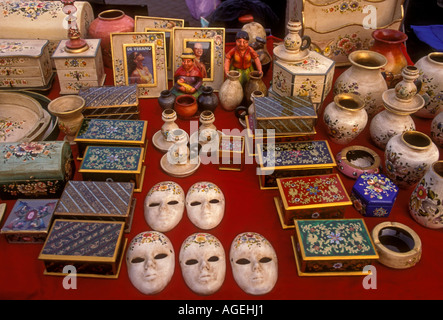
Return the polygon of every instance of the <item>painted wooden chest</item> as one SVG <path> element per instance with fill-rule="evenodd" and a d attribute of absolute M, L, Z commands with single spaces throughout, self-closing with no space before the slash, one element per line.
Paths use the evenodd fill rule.
<path fill-rule="evenodd" d="M 372 264 L 380 258 L 375 248 L 371 237 L 363 219 L 327 219 L 323 220 L 294 220 L 295 228 L 295 233 L 292 238 L 294 253 L 299 276 L 323 276 L 346 275 L 363 275 L 368 273 L 363 272 L 364 267 Z"/>
<path fill-rule="evenodd" d="M 70 145 L 64 141 L 36 141 L 28 142 L 0 143 L 0 195 L 2 199 L 35 198 L 56 198 L 60 196 L 67 181 L 73 178 L 75 166 Z"/>
<path fill-rule="evenodd" d="M 126 244 L 126 240 L 123 236 L 124 222 L 94 221 L 85 220 L 85 221 L 62 219 L 55 219 L 48 236 L 39 255 L 38 259 L 44 262 L 46 275 L 56 275 L 65 276 L 74 272 L 78 276 L 113 278 L 118 277 Z M 69 269 L 69 273 L 65 268 L 67 265 Z"/>
<path fill-rule="evenodd" d="M 274 198 L 278 214 L 283 228 L 293 227 L 294 223 L 293 219 L 326 219 L 343 218 L 347 207 L 353 205 L 344 185 L 338 174 L 334 174 L 295 177 L 281 178 L 277 179 L 280 197 Z"/>
<path fill-rule="evenodd" d="M 329 145 L 326 140 L 313 140 L 307 141 L 286 142 L 257 144 L 258 160 L 258 170 L 260 185 L 261 189 L 277 189 L 277 178 L 314 175 L 327 174 L 332 173 L 333 169 L 336 165 L 335 157 L 333 156 Z"/>
<path fill-rule="evenodd" d="M 243 170 L 245 162 L 245 140 L 243 136 L 221 135 L 220 137 L 218 155 L 218 166 L 219 170 L 226 170 L 239 171 Z"/>
<path fill-rule="evenodd" d="M 85 153 L 78 172 L 82 174 L 83 180 L 102 181 L 131 182 L 135 184 L 134 192 L 141 192 L 143 184 L 144 175 L 146 167 L 143 163 L 144 148 L 138 147 L 101 146 L 88 146 L 85 151 Z"/>
<path fill-rule="evenodd" d="M 26 39 L 0 39 L 0 88 L 42 89 L 48 89 L 53 78 L 53 73 L 49 51 L 48 40 Z"/>
<path fill-rule="evenodd" d="M 362 173 L 357 179 L 352 189 L 351 196 L 354 208 L 366 217 L 388 217 L 397 197 L 399 189 L 389 178 L 382 174 L 378 173 Z"/>
<path fill-rule="evenodd" d="M 78 146 L 78 151 L 79 159 L 82 159 L 86 147 L 90 145 L 101 146 L 109 145 L 122 146 L 134 146 L 143 147 L 146 152 L 147 142 L 146 134 L 148 125 L 148 121 L 140 120 L 129 120 L 107 119 L 92 119 L 84 118 L 80 128 L 74 140 Z"/>
<path fill-rule="evenodd" d="M 58 202 L 58 199 L 17 199 L 8 217 L 2 227 L 1 232 L 6 238 L 9 243 L 44 243 L 52 223 L 53 214 Z"/>
<path fill-rule="evenodd" d="M 77 94 L 81 88 L 85 88 L 99 86 L 103 86 L 106 75 L 104 69 L 101 49 L 100 45 L 101 39 L 85 39 L 89 46 L 88 50 L 80 53 L 70 53 L 65 50 L 67 40 L 61 40 L 57 48 L 53 54 L 52 58 L 55 64 L 60 85 L 60 94 Z"/>
<path fill-rule="evenodd" d="M 125 223 L 125 232 L 129 232 L 131 227 L 135 206 L 136 199 L 133 196 L 134 188 L 134 184 L 129 182 L 80 181 L 70 180 L 66 185 L 54 213 L 56 218 L 87 220 L 122 221 Z"/>

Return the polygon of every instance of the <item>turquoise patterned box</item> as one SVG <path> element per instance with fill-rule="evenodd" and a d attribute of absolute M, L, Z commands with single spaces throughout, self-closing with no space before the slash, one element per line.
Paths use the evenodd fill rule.
<path fill-rule="evenodd" d="M 364 275 L 363 270 L 365 266 L 372 264 L 380 258 L 374 246 L 373 241 L 363 219 L 337 219 L 315 220 L 298 220 L 294 219 L 295 229 L 295 234 L 292 238 L 294 253 L 297 266 L 297 271 L 300 276 L 320 276 L 343 275 Z"/>
<path fill-rule="evenodd" d="M 99 146 L 88 146 L 85 151 L 85 153 L 78 172 L 82 174 L 83 180 L 102 181 L 131 182 L 135 184 L 134 192 L 141 192 L 146 167 L 143 164 L 144 148 L 138 147 Z"/>
<path fill-rule="evenodd" d="M 147 142 L 146 135 L 148 122 L 143 120 L 130 120 L 108 119 L 91 119 L 85 118 L 83 121 L 74 141 L 77 142 L 78 148 L 78 157 L 81 161 L 85 150 L 88 145 L 102 146 L 105 145 L 132 146 L 143 147 L 146 151 Z"/>
<path fill-rule="evenodd" d="M 113 278 L 118 277 L 126 244 L 126 240 L 123 235 L 124 222 L 94 221 L 83 221 L 64 219 L 56 219 L 53 224 L 48 236 L 39 255 L 38 259 L 43 261 L 46 275 L 58 275 L 65 276 L 69 273 L 63 269 L 68 265 L 72 274 L 72 267 L 75 267 L 75 271 L 78 276 Z"/>

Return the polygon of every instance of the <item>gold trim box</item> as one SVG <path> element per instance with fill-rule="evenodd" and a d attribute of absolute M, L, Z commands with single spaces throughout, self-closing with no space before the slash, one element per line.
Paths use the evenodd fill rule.
<path fill-rule="evenodd" d="M 379 258 L 372 239 L 363 219 L 326 219 L 324 220 L 294 220 L 295 228 L 295 233 L 292 240 L 297 269 L 299 276 L 329 276 L 352 275 L 363 275 L 368 274 L 363 271 L 365 266 L 374 264 Z"/>
<path fill-rule="evenodd" d="M 63 269 L 67 266 L 75 267 L 76 275 L 88 277 L 119 278 L 118 277 L 126 245 L 126 240 L 123 236 L 124 222 L 92 221 L 83 221 L 64 219 L 56 219 L 53 224 L 48 236 L 39 255 L 38 259 L 44 262 L 45 270 L 44 275 L 54 275 L 67 276 L 72 270 L 68 272 Z"/>

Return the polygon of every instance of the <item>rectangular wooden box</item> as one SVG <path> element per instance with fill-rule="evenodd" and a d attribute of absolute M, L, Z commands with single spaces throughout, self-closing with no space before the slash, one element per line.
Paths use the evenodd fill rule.
<path fill-rule="evenodd" d="M 352 206 L 351 200 L 338 174 L 334 174 L 283 178 L 276 179 L 279 191 L 280 197 L 275 197 L 274 199 L 279 217 L 283 228 L 287 228 L 294 227 L 294 219 L 324 219 L 343 218 L 347 207 Z"/>
<path fill-rule="evenodd" d="M 294 253 L 299 276 L 328 276 L 351 275 L 363 275 L 368 274 L 363 272 L 365 266 L 374 264 L 379 258 L 372 239 L 363 219 L 327 219 L 323 220 L 294 220 L 295 228 L 295 233 L 292 239 Z"/>
<path fill-rule="evenodd" d="M 89 220 L 117 221 L 121 221 L 125 223 L 125 232 L 129 232 L 131 228 L 136 200 L 133 196 L 134 188 L 134 184 L 129 182 L 113 182 L 91 181 L 77 181 L 71 180 L 66 185 L 54 213 L 55 218 Z"/>
<path fill-rule="evenodd" d="M 84 118 L 80 128 L 74 140 L 78 146 L 78 158 L 81 160 L 87 146 L 91 145 L 100 146 L 112 145 L 117 146 L 134 146 L 143 147 L 146 152 L 147 142 L 146 133 L 147 131 L 148 121 L 140 120 L 129 120 L 107 119 L 92 119 Z"/>
<path fill-rule="evenodd" d="M 393 207 L 398 194 L 399 189 L 389 178 L 382 174 L 369 173 L 362 173 L 357 179 L 352 189 L 351 197 L 354 207 L 362 216 L 369 217 L 388 217 Z"/>
<path fill-rule="evenodd" d="M 0 39 L 0 88 L 44 89 L 48 89 L 53 77 L 51 62 L 49 51 L 48 40 L 26 39 Z"/>
<path fill-rule="evenodd" d="M 7 199 L 30 198 L 56 198 L 60 196 L 67 181 L 72 179 L 75 169 L 75 165 L 72 154 L 71 148 L 69 143 L 65 141 L 37 141 L 33 142 L 4 142 L 0 143 L 0 156 L 3 159 L 0 168 L 0 197 L 5 200 Z"/>
<path fill-rule="evenodd" d="M 87 146 L 84 156 L 78 172 L 82 174 L 83 180 L 102 181 L 131 182 L 135 184 L 134 192 L 140 192 L 142 191 L 145 168 L 143 162 L 144 148 L 138 147 L 99 146 Z"/>
<path fill-rule="evenodd" d="M 124 222 L 96 221 L 84 221 L 64 219 L 56 219 L 53 224 L 48 236 L 39 255 L 38 259 L 44 262 L 45 270 L 44 275 L 56 275 L 65 276 L 69 273 L 63 270 L 65 266 L 75 267 L 76 276 L 112 278 L 118 278 L 119 273 L 126 245 L 126 240 L 123 236 Z"/>
<path fill-rule="evenodd" d="M 1 230 L 1 232 L 6 238 L 9 243 L 44 243 L 50 229 L 53 217 L 53 214 L 58 202 L 58 199 L 17 199 L 12 209 Z"/>
<path fill-rule="evenodd" d="M 327 140 L 313 140 L 307 141 L 286 142 L 257 144 L 258 160 L 258 168 L 260 187 L 262 189 L 277 189 L 277 178 L 327 174 L 332 173 L 333 169 L 336 165 L 335 157 L 332 153 Z"/>
<path fill-rule="evenodd" d="M 244 137 L 240 136 L 220 135 L 219 149 L 218 160 L 219 161 L 218 166 L 219 170 L 226 170 L 239 171 L 243 170 L 245 159 L 245 144 Z"/>

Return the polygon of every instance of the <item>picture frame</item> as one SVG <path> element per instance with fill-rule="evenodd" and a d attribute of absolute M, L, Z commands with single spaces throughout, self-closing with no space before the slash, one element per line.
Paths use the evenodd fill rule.
<path fill-rule="evenodd" d="M 139 98 L 159 98 L 161 91 L 168 89 L 168 82 L 167 69 L 166 54 L 165 33 L 160 31 L 154 32 L 133 32 L 111 33 L 110 37 L 114 80 L 114 86 L 126 86 L 129 80 L 127 61 L 127 52 L 124 51 L 138 48 L 151 48 L 152 56 L 153 59 L 152 64 L 155 71 L 155 79 L 154 83 L 146 84 L 137 84 L 137 94 Z"/>
<path fill-rule="evenodd" d="M 174 28 L 173 31 L 174 44 L 173 63 L 173 71 L 175 72 L 180 66 L 182 62 L 181 57 L 180 57 L 186 47 L 190 47 L 192 44 L 201 43 L 205 45 L 207 50 L 206 55 L 210 55 L 209 62 L 206 60 L 210 67 L 210 77 L 203 78 L 203 86 L 211 86 L 216 93 L 220 88 L 224 81 L 224 66 L 225 44 L 225 28 L 199 28 L 189 27 L 187 28 Z"/>
<path fill-rule="evenodd" d="M 134 32 L 150 32 L 161 31 L 165 33 L 167 63 L 168 77 L 170 80 L 173 78 L 172 65 L 173 65 L 172 61 L 174 40 L 173 35 L 173 28 L 178 27 L 184 27 L 184 19 L 168 18 L 158 17 L 138 16 L 134 16 Z"/>
<path fill-rule="evenodd" d="M 145 87 L 155 87 L 157 84 L 156 69 L 155 44 L 123 44 L 123 51 L 125 67 L 125 84 L 128 85 L 136 84 Z"/>

